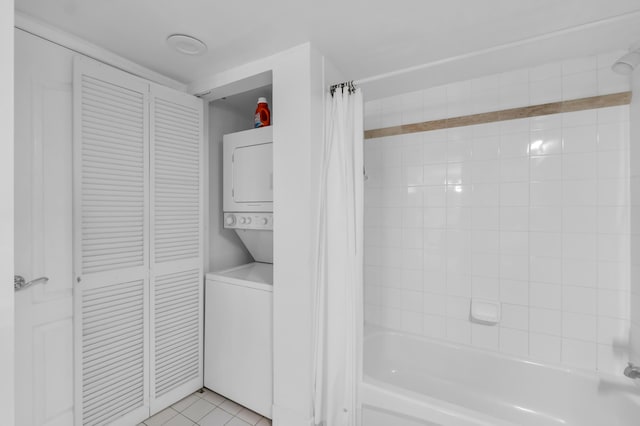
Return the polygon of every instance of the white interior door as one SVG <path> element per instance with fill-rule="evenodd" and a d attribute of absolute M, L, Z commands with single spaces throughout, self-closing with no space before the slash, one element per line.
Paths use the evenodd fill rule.
<path fill-rule="evenodd" d="M 151 414 L 163 409 L 168 405 L 202 387 L 203 377 L 203 332 L 202 328 L 203 308 L 203 262 L 202 257 L 203 235 L 203 160 L 202 127 L 203 105 L 201 100 L 190 95 L 155 85 L 151 85 L 151 96 L 151 265 Z"/>
<path fill-rule="evenodd" d="M 45 284 L 38 284 L 15 293 L 15 390 L 16 426 L 67 426 L 73 424 L 72 236 L 72 53 L 66 49 L 19 30 L 15 31 L 15 272 L 28 280 L 46 275 L 50 280 Z"/>
<path fill-rule="evenodd" d="M 77 58 L 74 65 L 74 263 L 75 391 L 76 425 L 133 425 L 149 416 L 149 200 L 149 125 L 148 82 L 94 61 Z"/>

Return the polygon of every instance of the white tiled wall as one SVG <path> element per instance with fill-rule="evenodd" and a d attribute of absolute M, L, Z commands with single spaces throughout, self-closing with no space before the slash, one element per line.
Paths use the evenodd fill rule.
<path fill-rule="evenodd" d="M 365 144 L 365 162 L 368 179 L 365 183 L 365 315 L 368 322 L 406 331 L 548 362 L 618 373 L 627 361 L 630 290 L 629 107 L 622 106 L 367 140 Z M 610 66 L 619 53 L 578 59 L 437 87 L 365 104 L 365 125 L 368 129 L 630 90 L 628 79 L 612 74 Z M 502 321 L 495 327 L 469 321 L 470 298 L 501 301 Z"/>

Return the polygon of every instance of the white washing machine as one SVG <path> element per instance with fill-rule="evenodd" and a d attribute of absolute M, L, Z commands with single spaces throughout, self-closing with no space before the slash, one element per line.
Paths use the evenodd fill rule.
<path fill-rule="evenodd" d="M 273 334 L 272 330 L 273 282 L 272 145 L 271 126 L 227 135 L 223 139 L 223 187 L 224 227 L 235 231 L 256 262 L 207 274 L 205 292 L 205 321 L 204 386 L 268 418 L 272 418 L 273 390 Z"/>
<path fill-rule="evenodd" d="M 234 268 L 206 274 L 205 312 L 205 353 L 204 386 L 268 418 L 272 418 L 272 360 L 273 356 L 272 311 L 273 264 L 256 262 Z"/>

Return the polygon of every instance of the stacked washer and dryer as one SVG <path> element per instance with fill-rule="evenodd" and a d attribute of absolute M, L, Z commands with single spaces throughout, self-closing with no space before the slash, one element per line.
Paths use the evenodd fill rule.
<path fill-rule="evenodd" d="M 268 418 L 272 418 L 272 363 L 273 341 L 272 334 L 273 244 L 273 184 L 272 127 L 262 127 L 223 136 L 223 213 L 224 227 L 235 231 L 255 261 L 238 267 L 206 274 L 205 307 L 205 345 L 204 386 Z"/>

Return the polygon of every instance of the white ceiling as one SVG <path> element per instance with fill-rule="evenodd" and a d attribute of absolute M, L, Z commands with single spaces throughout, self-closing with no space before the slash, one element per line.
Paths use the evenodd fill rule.
<path fill-rule="evenodd" d="M 640 2 L 636 0 L 441 0 L 271 0 L 267 1 L 167 0 L 15 0 L 17 10 L 60 28 L 154 70 L 185 83 L 309 41 L 330 58 L 347 79 L 360 79 L 422 64 L 433 64 L 430 74 L 418 73 L 416 78 L 432 78 L 443 80 L 452 75 L 461 78 L 572 56 L 625 49 L 640 39 Z M 210 49 L 203 57 L 190 57 L 175 52 L 164 41 L 172 33 L 190 34 L 205 42 Z M 441 68 L 438 78 L 432 71 Z"/>

